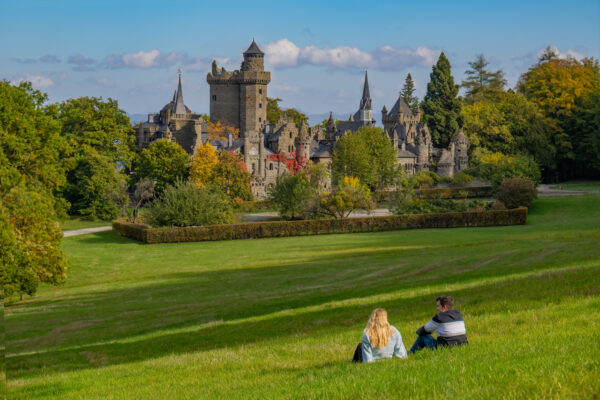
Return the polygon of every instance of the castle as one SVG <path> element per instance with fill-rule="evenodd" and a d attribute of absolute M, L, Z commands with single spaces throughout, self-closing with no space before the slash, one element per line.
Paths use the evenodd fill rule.
<path fill-rule="evenodd" d="M 340 137 L 350 131 L 354 132 L 363 126 L 375 126 L 367 72 L 365 76 L 362 96 L 357 112 L 349 116 L 348 120 L 335 122 L 331 113 L 325 129 L 320 126 L 309 127 L 304 124 L 297 126 L 293 120 L 283 116 L 274 124 L 267 122 L 267 89 L 270 82 L 270 72 L 264 70 L 264 55 L 254 40 L 244 53 L 240 70 L 227 71 L 214 61 L 206 79 L 210 86 L 210 121 L 214 123 L 218 121 L 239 131 L 239 138 L 213 139 L 208 138 L 208 129 L 200 114 L 193 114 L 184 103 L 180 73 L 178 86 L 172 101 L 165 105 L 159 114 L 149 114 L 147 122 L 140 124 L 136 132 L 138 149 L 143 149 L 155 140 L 165 138 L 180 144 L 188 153 L 193 154 L 199 144 L 209 141 L 216 149 L 235 152 L 243 159 L 248 171 L 253 174 L 252 191 L 256 198 L 265 198 L 268 190 L 287 169 L 284 159 L 289 157 L 319 163 L 330 163 L 335 146 Z M 397 151 L 398 162 L 407 172 L 432 171 L 443 177 L 451 177 L 468 166 L 467 148 L 469 139 L 461 132 L 453 138 L 448 148 L 433 148 L 431 135 L 426 125 L 421 124 L 421 111 L 413 112 L 400 95 L 389 113 L 384 105 L 381 112 L 384 129 Z"/>

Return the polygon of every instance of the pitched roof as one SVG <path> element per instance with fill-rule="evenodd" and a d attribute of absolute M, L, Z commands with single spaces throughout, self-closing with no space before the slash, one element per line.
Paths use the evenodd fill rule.
<path fill-rule="evenodd" d="M 389 114 L 398 114 L 400 110 L 401 110 L 404 115 L 413 116 L 413 113 L 404 100 L 401 95 L 400 95 L 398 99 L 392 108 L 389 112 Z"/>
<path fill-rule="evenodd" d="M 368 75 L 366 70 L 365 73 L 365 78 L 364 82 L 363 93 L 360 104 L 360 109 L 372 109 L 369 86 L 368 81 Z"/>
<path fill-rule="evenodd" d="M 254 39 L 253 40 L 251 44 L 248 48 L 243 54 L 245 55 L 250 54 L 264 55 L 264 54 L 257 45 Z"/>
<path fill-rule="evenodd" d="M 176 96 L 174 100 L 173 109 L 173 113 L 176 114 L 186 114 L 186 108 L 183 99 L 181 80 L 181 74 L 179 74 L 179 78 L 178 87 L 176 92 Z"/>

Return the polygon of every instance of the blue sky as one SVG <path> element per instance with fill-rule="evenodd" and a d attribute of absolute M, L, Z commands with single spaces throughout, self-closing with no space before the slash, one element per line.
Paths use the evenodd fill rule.
<path fill-rule="evenodd" d="M 600 57 L 600 1 L 513 1 L 493 2 L 471 1 L 305 1 L 301 2 L 235 1 L 146 1 L 0 0 L 0 78 L 15 82 L 26 79 L 49 94 L 51 102 L 82 96 L 113 97 L 129 114 L 156 112 L 169 101 L 175 88 L 178 68 L 182 68 L 185 102 L 195 112 L 208 112 L 208 88 L 205 78 L 214 57 L 228 69 L 239 68 L 242 53 L 254 38 L 266 54 L 266 65 L 273 74 L 268 96 L 283 98 L 283 107 L 295 107 L 311 115 L 333 113 L 347 116 L 359 106 L 364 70 L 368 69 L 376 120 L 383 105 L 392 106 L 407 73 L 411 72 L 416 82 L 419 97 L 423 96 L 432 66 L 441 50 L 450 58 L 456 82 L 462 81 L 469 61 L 480 52 L 492 61 L 491 68 L 504 70 L 511 86 L 515 85 L 519 75 L 535 62 L 538 53 L 550 44 L 563 55 Z"/>

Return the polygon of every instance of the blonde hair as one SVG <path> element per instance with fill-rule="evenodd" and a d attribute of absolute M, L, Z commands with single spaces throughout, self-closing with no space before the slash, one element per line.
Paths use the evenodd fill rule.
<path fill-rule="evenodd" d="M 371 345 L 379 349 L 388 345 L 389 339 L 393 332 L 387 318 L 387 312 L 385 309 L 377 308 L 371 314 L 366 327 L 364 331 L 367 335 L 371 343 Z"/>

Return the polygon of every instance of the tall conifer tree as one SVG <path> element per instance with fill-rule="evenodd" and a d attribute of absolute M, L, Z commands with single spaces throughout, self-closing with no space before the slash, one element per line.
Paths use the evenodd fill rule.
<path fill-rule="evenodd" d="M 409 72 L 407 76 L 406 76 L 404 85 L 401 91 L 401 94 L 405 102 L 414 113 L 418 110 L 418 98 L 414 95 L 415 89 L 415 84 L 410 73 Z"/>
<path fill-rule="evenodd" d="M 461 101 L 457 98 L 458 90 L 458 86 L 454 82 L 449 61 L 442 51 L 437 62 L 432 68 L 426 94 L 422 103 L 423 119 L 428 126 L 432 136 L 434 145 L 438 147 L 447 147 L 453 136 L 457 135 L 463 124 L 463 118 L 461 114 Z"/>
<path fill-rule="evenodd" d="M 474 61 L 468 63 L 471 68 L 466 71 L 467 78 L 461 83 L 461 87 L 466 88 L 466 97 L 471 99 L 480 98 L 487 94 L 496 92 L 499 90 L 503 90 L 507 82 L 504 77 L 504 73 L 501 69 L 494 72 L 486 69 L 490 62 L 485 59 L 484 54 L 478 54 Z"/>

